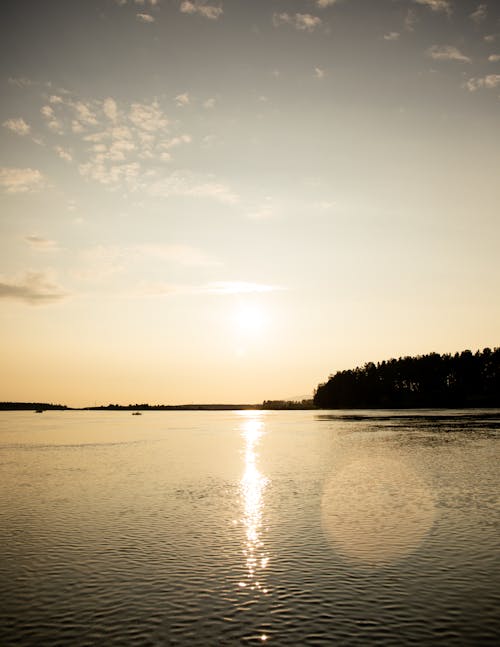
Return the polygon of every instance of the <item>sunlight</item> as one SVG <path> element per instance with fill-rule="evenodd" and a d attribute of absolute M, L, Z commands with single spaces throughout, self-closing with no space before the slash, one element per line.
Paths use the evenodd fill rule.
<path fill-rule="evenodd" d="M 238 306 L 233 315 L 233 320 L 235 329 L 238 333 L 246 336 L 251 335 L 259 335 L 263 333 L 267 325 L 267 318 L 266 314 L 261 306 L 255 303 L 243 303 Z"/>
<path fill-rule="evenodd" d="M 258 571 L 267 568 L 268 558 L 263 552 L 263 543 L 260 536 L 262 523 L 263 493 L 268 480 L 259 470 L 256 463 L 257 455 L 256 448 L 263 433 L 263 423 L 260 415 L 252 412 L 247 415 L 242 427 L 242 435 L 245 442 L 245 470 L 241 481 L 241 485 L 244 503 L 244 513 L 243 522 L 246 532 L 246 543 L 244 551 L 247 573 L 247 578 L 251 581 L 247 583 L 254 589 L 262 590 L 265 594 L 268 589 L 263 589 L 258 577 Z M 240 582 L 238 586 L 245 586 L 245 582 Z"/>

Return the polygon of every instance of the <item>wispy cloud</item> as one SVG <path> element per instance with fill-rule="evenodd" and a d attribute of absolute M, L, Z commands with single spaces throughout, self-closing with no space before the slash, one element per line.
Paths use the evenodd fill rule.
<path fill-rule="evenodd" d="M 318 17 L 310 14 L 304 14 L 298 13 L 292 14 L 286 13 L 273 13 L 273 24 L 276 28 L 281 25 L 290 25 L 300 31 L 306 31 L 311 32 L 315 30 L 318 26 L 322 24 L 322 20 Z"/>
<path fill-rule="evenodd" d="M 128 4 L 140 6 L 144 7 L 149 5 L 151 7 L 155 7 L 159 5 L 159 0 L 115 0 L 115 4 L 119 6 L 124 6 Z"/>
<path fill-rule="evenodd" d="M 239 294 L 260 293 L 271 292 L 284 289 L 279 286 L 255 283 L 238 281 L 218 281 L 220 282 L 207 283 L 202 289 L 205 293 L 225 295 Z"/>
<path fill-rule="evenodd" d="M 58 156 L 62 159 L 68 162 L 71 162 L 73 158 L 71 153 L 67 150 L 60 146 L 55 146 L 54 149 Z"/>
<path fill-rule="evenodd" d="M 332 6 L 338 2 L 340 0 L 315 0 L 315 5 L 320 9 L 325 9 L 330 6 Z"/>
<path fill-rule="evenodd" d="M 47 122 L 49 132 L 44 133 L 45 144 L 62 159 L 68 162 L 74 161 L 79 174 L 88 181 L 96 182 L 109 189 L 157 197 L 183 197 L 204 198 L 234 205 L 239 199 L 236 193 L 226 184 L 210 174 L 196 174 L 187 170 L 166 171 L 165 163 L 173 164 L 176 149 L 192 144 L 192 135 L 180 131 L 180 120 L 171 121 L 157 100 L 140 102 L 119 102 L 111 96 L 101 100 L 85 100 L 63 90 L 45 97 L 45 103 L 41 109 L 42 119 Z M 2 169 L 0 177 L 0 186 L 10 193 L 32 190 L 43 186 L 43 178 L 40 172 L 32 169 Z M 187 106 L 190 99 L 186 92 L 176 97 L 177 103 Z M 212 100 L 206 107 L 214 106 Z"/>
<path fill-rule="evenodd" d="M 189 95 L 186 91 L 185 93 L 180 94 L 175 97 L 176 105 L 179 107 L 184 107 L 190 104 L 190 99 Z"/>
<path fill-rule="evenodd" d="M 453 6 L 451 0 L 412 0 L 417 4 L 422 5 L 427 7 L 433 11 L 439 13 L 447 13 L 449 16 L 453 10 Z"/>
<path fill-rule="evenodd" d="M 252 211 L 248 212 L 248 217 L 257 220 L 263 220 L 268 219 L 276 215 L 276 209 L 275 205 L 271 196 L 267 196 L 259 206 Z"/>
<path fill-rule="evenodd" d="M 60 119 L 56 118 L 55 112 L 53 107 L 49 105 L 45 105 L 40 110 L 41 114 L 46 121 L 49 130 L 60 135 L 64 133 L 64 128 L 63 123 Z"/>
<path fill-rule="evenodd" d="M 8 80 L 8 84 L 16 86 L 20 88 L 25 88 L 37 85 L 39 84 L 37 82 L 25 77 L 10 77 Z"/>
<path fill-rule="evenodd" d="M 144 257 L 155 258 L 183 266 L 190 267 L 209 267 L 223 265 L 220 261 L 213 256 L 194 246 L 182 244 L 153 244 L 149 243 L 132 246 L 127 249 L 129 253 Z"/>
<path fill-rule="evenodd" d="M 483 77 L 471 78 L 466 82 L 465 86 L 469 91 L 473 92 L 479 89 L 493 89 L 500 86 L 500 74 L 491 74 Z"/>
<path fill-rule="evenodd" d="M 164 284 L 151 286 L 145 290 L 145 294 L 151 296 L 180 295 L 205 295 L 228 296 L 247 294 L 264 293 L 268 293 L 286 289 L 280 286 L 239 281 L 219 281 L 198 285 L 186 285 Z"/>
<path fill-rule="evenodd" d="M 142 243 L 133 245 L 97 245 L 84 250 L 79 254 L 79 266 L 73 273 L 76 278 L 83 281 L 98 282 L 125 271 L 129 266 L 146 261 L 150 264 L 152 261 L 186 267 L 217 267 L 223 265 L 216 257 L 195 246 L 184 244 Z"/>
<path fill-rule="evenodd" d="M 155 22 L 155 16 L 154 18 L 151 14 L 143 13 L 137 13 L 136 15 L 136 19 L 140 22 L 147 23 L 151 23 Z"/>
<path fill-rule="evenodd" d="M 0 167 L 0 186 L 8 193 L 25 193 L 41 189 L 46 185 L 45 178 L 39 170 L 30 168 L 22 168 Z"/>
<path fill-rule="evenodd" d="M 45 272 L 26 272 L 22 277 L 16 280 L 10 280 L 6 279 L 0 280 L 0 299 L 9 299 L 21 301 L 31 305 L 41 305 L 55 302 L 63 299 L 69 295 L 59 286 L 53 282 L 49 274 Z"/>
<path fill-rule="evenodd" d="M 394 41 L 399 40 L 400 37 L 400 33 L 398 32 L 389 32 L 383 36 L 384 40 L 390 41 Z"/>
<path fill-rule="evenodd" d="M 44 238 L 36 235 L 30 235 L 25 237 L 24 236 L 24 240 L 29 246 L 38 251 L 56 251 L 58 248 L 57 242 L 53 240 Z"/>
<path fill-rule="evenodd" d="M 477 26 L 487 18 L 487 4 L 479 4 L 476 10 L 469 15 L 470 18 Z"/>
<path fill-rule="evenodd" d="M 18 135 L 24 136 L 30 134 L 31 128 L 29 124 L 25 122 L 23 118 L 12 118 L 2 122 L 4 127 Z"/>
<path fill-rule="evenodd" d="M 409 8 L 407 11 L 404 22 L 404 27 L 406 31 L 413 32 L 414 30 L 415 24 L 417 24 L 418 20 L 416 13 L 414 9 Z"/>
<path fill-rule="evenodd" d="M 200 0 L 182 0 L 180 7 L 180 12 L 186 14 L 198 14 L 210 20 L 218 20 L 223 13 L 222 7 L 208 4 Z"/>
<path fill-rule="evenodd" d="M 203 107 L 206 109 L 212 109 L 214 108 L 216 104 L 216 100 L 214 97 L 210 97 L 203 102 Z"/>
<path fill-rule="evenodd" d="M 109 97 L 103 101 L 103 113 L 109 120 L 113 122 L 117 120 L 118 114 L 118 109 L 116 101 L 113 98 Z"/>
<path fill-rule="evenodd" d="M 323 200 L 324 201 L 314 202 L 312 206 L 316 209 L 320 211 L 328 211 L 336 207 L 337 206 L 335 202 Z"/>
<path fill-rule="evenodd" d="M 432 58 L 436 60 L 455 61 L 467 63 L 471 63 L 471 59 L 460 52 L 455 46 L 447 45 L 434 45 L 427 49 L 427 55 Z"/>
<path fill-rule="evenodd" d="M 194 174 L 189 171 L 176 171 L 167 176 L 153 181 L 145 189 L 150 196 L 157 197 L 184 197 L 207 198 L 213 199 L 226 204 L 234 204 L 239 201 L 239 197 L 232 191 L 228 185 L 217 181 L 211 176 L 201 176 Z"/>
<path fill-rule="evenodd" d="M 78 255 L 79 265 L 72 273 L 76 279 L 87 282 L 103 282 L 111 276 L 121 272 L 126 268 L 126 261 L 131 260 L 125 257 L 125 251 L 121 248 L 117 246 L 101 245 L 97 245 L 84 250 Z"/>
<path fill-rule="evenodd" d="M 128 120 L 140 131 L 144 131 L 148 133 L 164 132 L 169 124 L 169 120 L 160 107 L 158 101 L 154 101 L 150 103 L 132 103 L 128 115 Z"/>
<path fill-rule="evenodd" d="M 496 62 L 500 61 L 500 55 L 498 54 L 493 54 L 488 57 L 488 61 L 491 62 Z"/>
<path fill-rule="evenodd" d="M 325 76 L 325 70 L 319 67 L 315 67 L 314 70 L 314 74 L 315 78 L 319 79 L 323 79 Z"/>

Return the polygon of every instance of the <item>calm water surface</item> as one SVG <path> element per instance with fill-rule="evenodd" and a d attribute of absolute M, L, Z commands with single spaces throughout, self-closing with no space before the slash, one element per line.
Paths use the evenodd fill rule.
<path fill-rule="evenodd" d="M 314 645 L 494 644 L 500 639 L 499 485 L 498 450 L 500 411 L 459 412 L 145 412 L 141 417 L 125 412 L 8 412 L 0 414 L 0 645 L 231 645 L 235 644 Z"/>

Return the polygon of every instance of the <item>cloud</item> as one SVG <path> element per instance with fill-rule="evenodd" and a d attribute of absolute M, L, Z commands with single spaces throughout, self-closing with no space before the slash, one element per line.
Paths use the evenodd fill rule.
<path fill-rule="evenodd" d="M 167 176 L 153 181 L 145 189 L 150 196 L 157 197 L 184 197 L 209 198 L 227 204 L 234 204 L 239 201 L 239 197 L 226 185 L 217 181 L 211 176 L 197 176 L 188 171 L 176 171 Z"/>
<path fill-rule="evenodd" d="M 210 20 L 217 20 L 223 13 L 222 7 L 207 4 L 201 0 L 182 0 L 180 7 L 180 12 L 191 15 L 198 14 Z"/>
<path fill-rule="evenodd" d="M 176 136 L 169 140 L 165 140 L 161 145 L 163 149 L 167 151 L 180 145 L 185 144 L 191 143 L 192 139 L 190 135 L 186 134 L 182 134 L 184 135 Z"/>
<path fill-rule="evenodd" d="M 56 241 L 48 239 L 35 235 L 25 236 L 24 240 L 28 245 L 35 249 L 39 251 L 54 251 L 58 249 Z"/>
<path fill-rule="evenodd" d="M 50 276 L 45 272 L 26 272 L 23 277 L 18 280 L 0 280 L 0 299 L 10 299 L 22 301 L 30 305 L 41 305 L 61 300 L 69 295 L 57 285 L 52 282 Z"/>
<path fill-rule="evenodd" d="M 64 130 L 63 128 L 63 124 L 60 120 L 56 118 L 54 110 L 50 105 L 46 105 L 41 108 L 40 112 L 45 119 L 47 123 L 48 128 L 53 132 L 59 134 L 63 134 Z"/>
<path fill-rule="evenodd" d="M 318 17 L 310 14 L 304 14 L 296 13 L 293 15 L 286 13 L 273 13 L 273 25 L 276 27 L 285 24 L 291 25 L 296 29 L 300 31 L 305 31 L 312 32 L 317 27 L 322 24 L 322 20 Z"/>
<path fill-rule="evenodd" d="M 137 128 L 151 133 L 165 130 L 169 123 L 168 119 L 161 109 L 157 101 L 153 101 L 151 104 L 141 103 L 133 103 L 131 106 L 128 117 L 129 119 Z"/>
<path fill-rule="evenodd" d="M 210 294 L 228 295 L 239 294 L 260 293 L 271 292 L 284 289 L 278 286 L 247 282 L 237 281 L 219 281 L 215 282 L 209 283 L 202 287 L 201 290 Z"/>
<path fill-rule="evenodd" d="M 317 209 L 321 211 L 328 211 L 336 207 L 336 203 L 332 201 L 328 201 L 324 200 L 325 201 L 319 201 L 314 203 L 312 206 Z"/>
<path fill-rule="evenodd" d="M 75 112 L 76 119 L 81 125 L 86 126 L 94 126 L 98 125 L 97 117 L 90 104 L 80 101 L 70 102 L 70 104 L 73 108 Z"/>
<path fill-rule="evenodd" d="M 109 97 L 103 101 L 103 111 L 106 117 L 113 122 L 117 120 L 118 114 L 117 103 L 113 98 Z"/>
<path fill-rule="evenodd" d="M 325 70 L 321 69 L 323 68 L 315 67 L 314 70 L 314 74 L 315 78 L 319 79 L 323 79 L 325 76 Z"/>
<path fill-rule="evenodd" d="M 29 124 L 26 123 L 23 118 L 12 118 L 5 121 L 2 125 L 6 128 L 15 133 L 22 136 L 29 134 L 31 129 Z"/>
<path fill-rule="evenodd" d="M 73 272 L 73 276 L 79 280 L 89 282 L 101 282 L 113 275 L 122 272 L 125 268 L 125 262 L 127 259 L 123 250 L 117 246 L 96 245 L 79 253 L 80 267 Z"/>
<path fill-rule="evenodd" d="M 189 95 L 186 91 L 185 93 L 180 94 L 175 97 L 176 105 L 179 107 L 183 107 L 190 104 L 190 100 Z"/>
<path fill-rule="evenodd" d="M 68 162 L 71 162 L 73 158 L 70 152 L 66 150 L 60 146 L 55 146 L 54 150 L 58 155 L 60 158 Z"/>
<path fill-rule="evenodd" d="M 206 295 L 227 296 L 257 293 L 268 293 L 285 289 L 280 286 L 238 281 L 218 281 L 199 285 L 158 285 L 150 287 L 146 293 L 150 295 L 174 295 L 178 294 L 197 295 Z"/>
<path fill-rule="evenodd" d="M 159 0 L 115 0 L 115 4 L 119 6 L 124 6 L 128 4 L 133 4 L 144 7 L 148 5 L 152 7 L 155 7 L 159 5 Z"/>
<path fill-rule="evenodd" d="M 223 264 L 214 257 L 193 246 L 181 244 L 141 244 L 129 247 L 126 251 L 127 255 L 155 258 L 173 263 L 178 265 L 190 267 L 202 267 L 219 266 Z"/>
<path fill-rule="evenodd" d="M 469 15 L 469 17 L 477 26 L 486 19 L 487 15 L 487 4 L 479 4 L 477 8 L 474 12 Z"/>
<path fill-rule="evenodd" d="M 129 190 L 135 190 L 137 186 L 137 181 L 139 176 L 140 168 L 139 163 L 118 164 L 107 166 L 104 161 L 98 160 L 93 160 L 79 166 L 79 171 L 82 176 L 96 181 L 104 185 L 114 188 L 123 183 Z"/>
<path fill-rule="evenodd" d="M 151 15 L 146 13 L 137 13 L 136 15 L 136 19 L 140 22 L 147 23 L 151 23 L 155 22 L 155 18 Z"/>
<path fill-rule="evenodd" d="M 466 82 L 465 86 L 469 91 L 473 92 L 479 89 L 493 89 L 500 86 L 500 74 L 493 74 L 489 75 L 484 76 L 486 77 L 471 78 Z"/>
<path fill-rule="evenodd" d="M 216 99 L 212 97 L 210 98 L 209 98 L 203 102 L 203 107 L 207 109 L 212 109 L 214 108 L 216 103 Z"/>
<path fill-rule="evenodd" d="M 450 0 L 412 0 L 417 4 L 425 6 L 431 9 L 432 11 L 440 13 L 446 13 L 451 16 L 452 10 L 452 4 Z"/>
<path fill-rule="evenodd" d="M 20 88 L 24 88 L 32 86 L 37 84 L 36 82 L 29 79 L 25 77 L 19 77 L 17 78 L 11 77 L 7 80 L 9 84 L 14 85 Z"/>
<path fill-rule="evenodd" d="M 109 190 L 117 190 L 156 197 L 183 197 L 206 198 L 228 204 L 235 204 L 239 199 L 232 189 L 212 175 L 195 175 L 188 170 L 166 171 L 165 164 L 171 162 L 178 148 L 192 144 L 191 134 L 180 131 L 180 122 L 170 120 L 157 100 L 138 102 L 119 102 L 111 96 L 101 100 L 84 100 L 69 93 L 53 95 L 40 110 L 44 120 L 55 121 L 62 126 L 57 138 L 47 136 L 47 145 L 62 159 L 69 162 L 76 159 L 79 174 L 88 181 L 97 182 Z M 38 171 L 17 169 L 11 170 L 3 169 L 1 183 L 10 192 L 25 191 L 42 185 L 42 177 Z M 189 94 L 185 93 L 175 98 L 184 105 L 189 101 Z M 208 108 L 213 105 L 211 99 Z"/>
<path fill-rule="evenodd" d="M 496 34 L 488 34 L 490 35 L 485 35 L 483 39 L 486 42 L 494 42 L 496 38 Z"/>
<path fill-rule="evenodd" d="M 398 32 L 389 32 L 383 36 L 384 40 L 390 41 L 394 41 L 399 40 L 400 37 L 400 33 Z"/>
<path fill-rule="evenodd" d="M 418 21 L 418 19 L 416 13 L 413 9 L 409 8 L 407 12 L 404 22 L 404 27 L 406 31 L 413 32 L 414 30 L 414 26 Z"/>
<path fill-rule="evenodd" d="M 324 9 L 337 3 L 340 0 L 315 0 L 315 3 L 318 8 L 323 9 Z"/>
<path fill-rule="evenodd" d="M 122 246 L 112 245 L 97 245 L 82 251 L 80 255 L 80 268 L 73 273 L 76 278 L 83 281 L 98 282 L 127 269 L 131 264 L 146 261 L 150 263 L 153 259 L 160 262 L 164 262 L 186 267 L 215 267 L 223 264 L 213 256 L 194 246 L 181 244 L 143 243 L 139 244 Z"/>
<path fill-rule="evenodd" d="M 26 193 L 40 189 L 45 186 L 45 179 L 41 172 L 37 169 L 27 168 L 0 167 L 0 186 L 4 189 L 6 193 Z"/>
<path fill-rule="evenodd" d="M 500 61 L 500 55 L 498 54 L 493 54 L 495 55 L 491 55 L 488 57 L 488 61 L 492 62 L 496 62 Z"/>
<path fill-rule="evenodd" d="M 456 61 L 468 63 L 471 63 L 471 59 L 460 52 L 455 46 L 445 45 L 441 46 L 437 45 L 434 45 L 427 49 L 427 55 L 436 60 Z"/>
<path fill-rule="evenodd" d="M 276 209 L 271 196 L 266 196 L 264 200 L 255 210 L 248 213 L 248 217 L 257 220 L 264 220 L 273 217 L 276 213 Z"/>

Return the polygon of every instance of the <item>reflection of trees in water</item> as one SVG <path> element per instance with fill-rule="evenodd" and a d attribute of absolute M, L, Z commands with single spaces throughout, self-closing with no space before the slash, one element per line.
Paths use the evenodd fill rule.
<path fill-rule="evenodd" d="M 328 408 L 410 407 L 457 407 L 477 406 L 500 407 L 500 348 L 491 349 L 486 348 L 482 351 L 477 351 L 474 355 L 469 349 L 460 353 L 440 355 L 436 353 L 421 356 L 393 359 L 376 364 L 371 362 L 352 370 L 339 371 L 325 383 L 318 386 L 313 400 L 316 406 Z"/>

